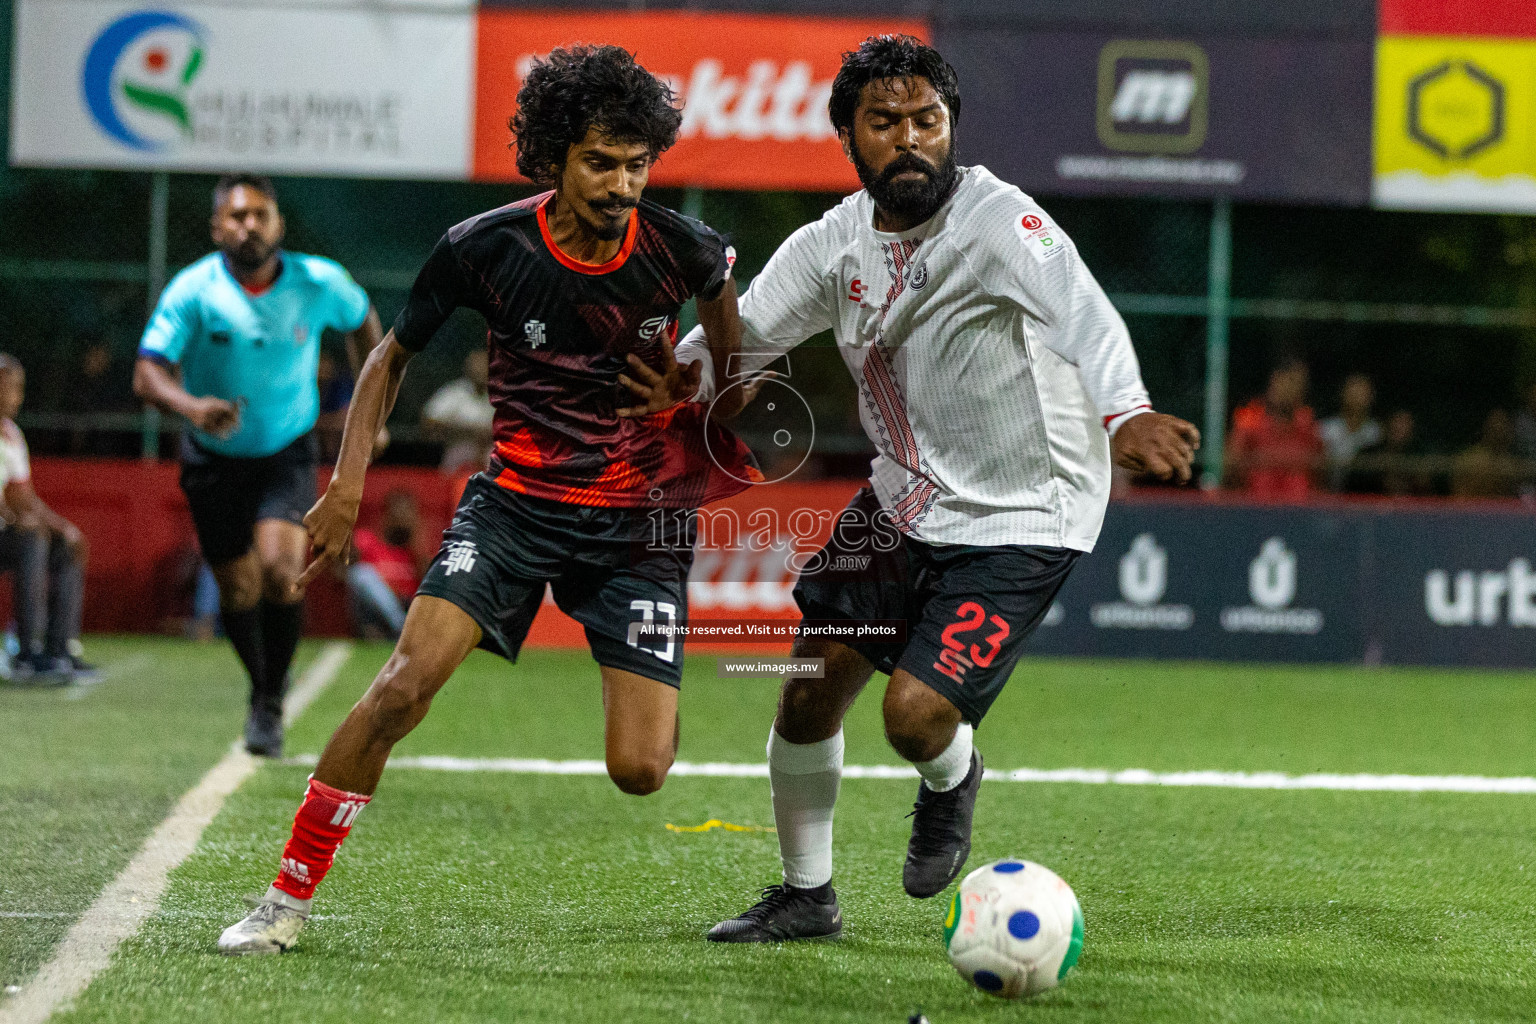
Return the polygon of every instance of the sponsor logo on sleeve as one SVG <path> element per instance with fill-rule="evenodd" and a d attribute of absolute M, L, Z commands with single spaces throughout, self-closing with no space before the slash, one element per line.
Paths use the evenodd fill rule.
<path fill-rule="evenodd" d="M 1048 220 L 1034 214 L 1026 214 L 1016 223 L 1016 229 L 1027 250 L 1039 261 L 1044 262 L 1056 256 L 1065 249 L 1064 238 L 1058 227 Z"/>

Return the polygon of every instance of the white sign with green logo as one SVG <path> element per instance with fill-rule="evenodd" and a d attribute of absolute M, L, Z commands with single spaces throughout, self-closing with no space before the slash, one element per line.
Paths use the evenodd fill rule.
<path fill-rule="evenodd" d="M 20 165 L 192 170 L 244 169 L 277 173 L 436 178 L 466 178 L 470 161 L 474 55 L 473 11 L 461 8 L 382 11 L 335 5 L 325 8 L 203 4 L 130 5 L 92 0 L 17 0 L 10 160 Z"/>

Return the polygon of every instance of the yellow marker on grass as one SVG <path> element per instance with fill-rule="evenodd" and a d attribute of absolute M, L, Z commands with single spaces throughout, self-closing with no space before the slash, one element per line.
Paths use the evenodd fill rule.
<path fill-rule="evenodd" d="M 679 826 L 672 823 L 666 823 L 665 827 L 670 831 L 696 833 L 709 831 L 715 828 L 736 832 L 776 832 L 776 828 L 752 825 L 740 825 L 727 822 L 717 819 L 711 819 L 698 826 Z"/>

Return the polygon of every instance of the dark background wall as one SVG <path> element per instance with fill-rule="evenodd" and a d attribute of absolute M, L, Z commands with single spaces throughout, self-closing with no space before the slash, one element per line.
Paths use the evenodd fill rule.
<path fill-rule="evenodd" d="M 1536 308 L 1536 221 L 1521 217 L 1398 213 L 1242 203 L 1234 210 L 1234 296 Z M 145 260 L 150 183 L 148 174 L 4 168 L 0 168 L 0 347 L 18 354 L 32 371 L 31 410 L 70 410 L 81 400 L 70 385 L 81 349 L 92 337 L 105 337 L 113 346 L 123 395 L 147 300 L 143 283 L 48 279 L 25 269 L 31 261 L 92 261 L 130 265 Z M 1433 447 L 1452 452 L 1473 439 L 1489 407 L 1513 407 L 1536 376 L 1536 344 L 1529 329 L 1238 318 L 1233 329 L 1229 397 L 1234 405 L 1261 390 L 1268 366 L 1283 353 L 1299 352 L 1314 366 L 1314 405 L 1329 413 L 1343 374 L 1361 369 L 1377 377 L 1384 406 L 1415 410 Z M 395 315 L 411 277 L 442 230 L 461 219 L 526 193 L 515 188 L 480 184 L 284 179 L 279 184 L 293 248 L 337 257 L 366 282 L 386 320 Z M 1059 197 L 1044 193 L 1039 197 L 1072 236 L 1109 292 L 1198 296 L 1206 289 L 1209 203 L 1185 200 Z M 1280 5 L 1182 0 L 1170 3 L 969 0 L 944 4 L 896 0 L 880 13 L 931 15 L 939 27 L 980 25 L 1101 27 L 1107 23 L 1209 32 L 1370 33 L 1374 18 L 1370 4 L 1316 0 Z M 1155 400 L 1167 410 L 1200 421 L 1204 394 L 1204 321 L 1197 316 L 1130 315 L 1129 320 Z M 821 194 L 710 192 L 701 197 L 704 219 L 731 236 L 740 254 L 739 276 L 750 279 L 784 237 L 840 198 Z M 809 389 L 824 436 L 855 452 L 863 447 L 851 409 L 851 385 L 824 337 L 796 358 L 796 376 Z M 466 315 L 413 366 L 396 421 L 413 422 L 427 393 L 452 375 L 466 350 L 483 339 L 480 326 Z M 174 269 L 206 253 L 209 176 L 176 175 L 172 177 L 170 258 Z M 868 14 L 869 4 L 853 0 L 728 0 L 699 8 Z M 9 81 L 11 0 L 0 0 L 0 80 Z M 961 124 L 961 143 L 990 126 L 971 119 Z M 653 198 L 680 206 L 683 193 L 658 189 Z M 857 458 L 830 467 L 859 471 Z"/>

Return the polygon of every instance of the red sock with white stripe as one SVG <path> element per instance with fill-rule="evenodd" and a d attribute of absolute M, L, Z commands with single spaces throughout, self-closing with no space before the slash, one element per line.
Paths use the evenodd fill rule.
<path fill-rule="evenodd" d="M 294 820 L 292 835 L 284 849 L 279 873 L 272 889 L 291 898 L 281 901 L 292 906 L 293 901 L 301 901 L 303 905 L 294 909 L 306 910 L 316 888 L 331 867 L 336 853 L 361 809 L 371 800 L 370 796 L 346 792 L 327 785 L 311 777 L 303 800 Z"/>

